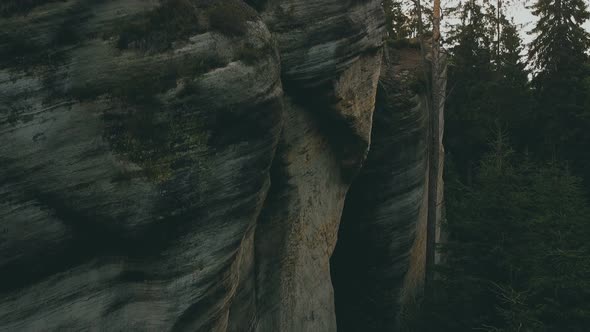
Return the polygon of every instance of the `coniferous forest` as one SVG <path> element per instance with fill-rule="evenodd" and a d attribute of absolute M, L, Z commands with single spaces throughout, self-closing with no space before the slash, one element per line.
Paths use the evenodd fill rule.
<path fill-rule="evenodd" d="M 535 0 L 527 6 L 536 19 L 529 27 L 515 24 L 510 2 L 469 0 L 444 8 L 443 17 L 448 17 L 442 44 L 447 57 L 448 75 L 445 111 L 445 189 L 443 229 L 445 239 L 436 245 L 441 258 L 437 263 L 432 293 L 421 302 L 415 312 L 407 313 L 404 324 L 407 331 L 590 331 L 590 177 L 590 35 L 584 25 L 590 18 L 588 2 L 583 0 Z M 421 4 L 389 0 L 384 2 L 390 39 L 429 39 L 429 8 L 423 9 L 424 30 L 421 35 L 417 32 L 415 8 Z M 523 41 L 522 35 L 528 36 L 529 42 Z"/>

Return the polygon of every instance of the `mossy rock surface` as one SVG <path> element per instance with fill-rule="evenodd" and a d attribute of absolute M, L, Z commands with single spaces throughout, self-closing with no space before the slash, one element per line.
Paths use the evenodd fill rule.
<path fill-rule="evenodd" d="M 269 33 L 253 35 L 251 30 L 263 27 L 256 12 L 242 1 L 172 0 L 128 0 L 125 4 L 109 0 L 25 1 L 2 2 L 0 25 L 0 68 L 18 85 L 22 79 L 35 81 L 35 85 L 18 92 L 8 89 L 0 97 L 14 99 L 2 105 L 0 112 L 6 113 L 6 123 L 15 127 L 38 120 L 37 101 L 48 108 L 61 103 L 89 105 L 112 105 L 99 116 L 106 125 L 102 136 L 114 153 L 128 162 L 137 164 L 143 171 L 120 172 L 116 178 L 128 180 L 139 176 L 160 182 L 171 179 L 177 153 L 184 154 L 193 148 L 204 149 L 209 143 L 208 132 L 215 131 L 215 137 L 224 137 L 220 133 L 221 124 L 209 129 L 212 119 L 207 113 L 222 107 L 224 98 L 208 87 L 228 78 L 217 78 L 215 74 L 208 75 L 210 83 L 201 82 L 206 75 L 216 70 L 223 70 L 232 62 L 239 63 L 236 68 L 227 69 L 243 76 L 246 70 L 241 67 L 257 67 L 259 63 L 273 63 L 278 60 Z M 233 105 L 219 112 L 235 113 L 239 106 Z M 224 97 L 232 103 L 232 97 Z M 45 137 L 41 132 L 37 137 Z"/>

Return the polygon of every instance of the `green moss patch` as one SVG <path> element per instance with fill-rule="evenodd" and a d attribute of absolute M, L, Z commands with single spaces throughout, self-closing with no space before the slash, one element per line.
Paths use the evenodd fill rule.
<path fill-rule="evenodd" d="M 182 103 L 196 103 L 194 96 L 199 95 L 197 80 L 203 74 L 214 68 L 226 65 L 218 58 L 190 58 L 169 62 L 157 63 L 150 66 L 142 66 L 116 76 L 122 79 L 109 82 L 91 82 L 86 86 L 72 91 L 71 95 L 81 100 L 91 100 L 103 96 L 113 97 L 115 102 L 121 105 L 107 111 L 103 116 L 105 124 L 104 138 L 110 145 L 112 150 L 120 156 L 140 166 L 142 170 L 118 174 L 112 180 L 116 182 L 124 182 L 136 177 L 144 177 L 155 182 L 163 182 L 173 177 L 175 164 L 180 159 L 186 159 L 187 151 L 205 146 L 207 141 L 206 134 L 195 111 L 200 105 L 187 104 L 186 108 Z M 173 105 L 161 100 L 166 97 L 161 94 L 176 88 L 177 89 Z M 178 83 L 185 81 L 181 88 L 177 88 Z"/>
<path fill-rule="evenodd" d="M 144 175 L 150 179 L 158 181 L 165 180 L 170 177 L 169 160 L 171 153 L 170 148 L 171 136 L 170 124 L 156 117 L 156 107 L 145 107 L 138 109 L 132 109 L 120 114 L 105 114 L 104 119 L 109 125 L 107 130 L 105 130 L 104 137 L 110 144 L 113 151 L 142 167 L 143 172 L 136 175 Z M 116 177 L 121 181 L 124 177 L 120 176 Z"/>
<path fill-rule="evenodd" d="M 152 181 L 159 182 L 169 180 L 173 175 L 174 168 L 177 161 L 186 158 L 189 150 L 200 149 L 207 141 L 206 134 L 195 115 L 187 115 L 178 110 L 168 109 L 164 104 L 137 107 L 133 106 L 120 113 L 108 113 L 104 115 L 104 120 L 107 125 L 104 135 L 114 152 L 141 166 L 142 172 L 123 173 L 116 176 L 112 181 L 123 182 L 137 176 L 144 176 Z"/>

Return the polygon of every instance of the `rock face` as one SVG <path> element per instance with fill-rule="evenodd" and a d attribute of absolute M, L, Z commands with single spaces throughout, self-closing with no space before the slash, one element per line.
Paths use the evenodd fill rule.
<path fill-rule="evenodd" d="M 0 77 L 2 89 L 1 161 L 0 218 L 4 230 L 0 238 L 2 293 L 0 304 L 0 325 L 8 331 L 77 329 L 120 330 L 226 330 L 230 306 L 238 287 L 241 265 L 250 258 L 244 244 L 255 226 L 270 184 L 269 171 L 282 126 L 282 94 L 279 59 L 268 29 L 253 13 L 239 33 L 211 28 L 186 32 L 172 26 L 180 12 L 198 22 L 200 16 L 229 8 L 184 6 L 184 2 L 108 1 L 96 3 L 68 1 L 38 7 L 26 16 L 16 15 L 2 19 L 3 52 L 19 51 L 5 41 L 23 33 L 24 41 L 60 58 L 44 64 L 45 54 L 22 54 L 18 64 L 4 64 Z M 75 22 L 79 39 L 61 46 L 57 41 L 63 22 Z M 238 2 L 226 2 L 238 10 L 253 10 Z M 151 28 L 167 29 L 169 35 L 161 36 Z M 248 59 L 247 52 L 256 52 L 256 58 Z"/>
<path fill-rule="evenodd" d="M 256 231 L 257 264 L 259 276 L 258 302 L 261 306 L 258 329 L 262 331 L 332 331 L 336 329 L 335 311 L 330 277 L 329 260 L 335 245 L 345 196 L 354 174 L 360 167 L 369 146 L 372 115 L 381 62 L 382 16 L 379 2 L 294 0 L 296 1 L 270 1 L 262 14 L 277 37 L 281 54 L 285 92 L 285 125 L 272 169 L 272 187 Z"/>
<path fill-rule="evenodd" d="M 391 61 L 382 66 L 383 16 L 377 0 L 104 0 L 23 1 L 9 0 L 0 5 L 0 265 L 0 331 L 52 330 L 335 331 L 341 320 L 340 298 L 352 284 L 342 283 L 342 274 L 359 266 L 355 255 L 377 254 L 382 265 L 390 258 L 392 263 L 378 274 L 362 276 L 364 282 L 387 287 L 382 311 L 399 309 L 395 304 L 406 279 L 420 279 L 420 270 L 409 276 L 408 251 L 414 242 L 416 262 L 421 252 L 413 240 L 424 193 L 419 175 L 424 173 L 421 109 L 390 104 L 397 94 L 404 94 Z M 330 262 L 344 210 L 341 251 L 331 272 Z M 356 240 L 347 229 L 360 220 L 366 223 Z M 372 207 L 383 212 L 384 224 L 373 219 Z M 376 235 L 374 244 L 356 252 L 351 243 L 366 245 Z M 390 324 L 396 313 L 391 312 L 380 318 Z M 358 313 L 360 321 L 367 322 L 367 312 Z M 331 278 L 336 280 L 336 308 Z M 366 206 L 364 196 L 378 198 Z M 348 264 L 344 252 L 352 252 Z M 366 168 L 362 167 L 371 146 Z"/>
<path fill-rule="evenodd" d="M 405 301 L 411 301 L 423 281 L 427 192 L 427 118 L 428 112 L 423 88 L 424 70 L 418 49 L 406 48 L 400 49 L 388 48 L 379 82 L 371 148 L 366 162 L 347 196 L 336 251 L 332 259 L 332 269 L 339 331 L 394 331 L 399 329 L 399 313 Z"/>

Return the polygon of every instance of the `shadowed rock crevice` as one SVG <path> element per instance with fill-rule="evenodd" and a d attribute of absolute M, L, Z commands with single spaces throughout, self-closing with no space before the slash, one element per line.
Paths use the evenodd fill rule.
<path fill-rule="evenodd" d="M 379 86 L 373 124 L 371 146 L 366 162 L 351 187 L 346 199 L 335 252 L 331 260 L 331 270 L 334 287 L 337 318 L 339 331 L 394 331 L 398 329 L 398 316 L 404 300 L 404 293 L 417 291 L 404 283 L 411 265 L 419 265 L 423 263 L 410 257 L 416 242 L 416 234 L 421 232 L 425 189 L 427 159 L 426 150 L 426 119 L 427 111 L 422 100 L 423 96 L 416 88 L 415 81 L 420 81 L 420 57 L 418 52 L 409 50 L 394 51 L 390 49 L 385 59 Z"/>
<path fill-rule="evenodd" d="M 354 5 L 350 2 L 297 0 L 277 1 L 269 0 L 261 15 L 275 36 L 281 55 L 282 80 L 285 91 L 284 101 L 285 123 L 271 171 L 272 186 L 257 224 L 255 238 L 257 331 L 333 331 L 337 328 L 329 269 L 329 259 L 333 250 L 345 196 L 353 176 L 364 160 L 370 137 L 371 122 L 380 67 L 383 18 L 379 3 L 374 1 Z"/>
<path fill-rule="evenodd" d="M 311 89 L 301 89 L 285 87 L 286 93 L 293 97 L 293 103 L 298 105 L 302 110 L 309 113 L 309 116 L 326 138 L 330 149 L 340 163 L 342 176 L 344 182 L 350 182 L 357 173 L 361 166 L 365 158 L 369 143 L 366 137 L 355 131 L 355 125 L 359 120 L 352 117 L 347 117 L 338 106 L 339 99 L 335 94 L 331 83 L 326 83 Z M 308 97 L 313 94 L 313 98 Z"/>

